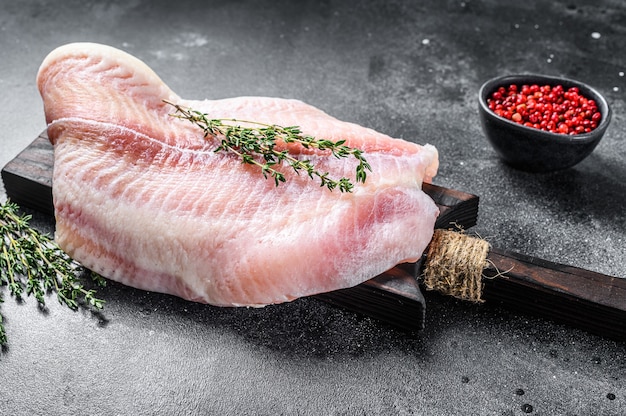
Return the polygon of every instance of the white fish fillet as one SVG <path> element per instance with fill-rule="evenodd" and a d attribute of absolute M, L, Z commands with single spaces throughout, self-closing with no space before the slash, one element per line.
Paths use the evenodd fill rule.
<path fill-rule="evenodd" d="M 108 278 L 142 289 L 172 294 L 185 299 L 222 306 L 260 306 L 357 285 L 405 261 L 417 260 L 431 239 L 438 208 L 421 189 L 422 182 L 431 180 L 439 166 L 436 148 L 403 141 L 351 123 L 339 121 L 320 110 L 296 100 L 260 97 L 241 97 L 219 100 L 192 101 L 179 98 L 145 63 L 113 47 L 87 43 L 64 45 L 50 53 L 41 66 L 37 79 L 55 155 L 53 186 L 57 243 L 77 261 Z M 215 118 L 237 118 L 288 126 L 299 125 L 305 133 L 321 139 L 345 139 L 348 146 L 361 148 L 372 168 L 365 184 L 357 184 L 353 193 L 330 192 L 304 175 L 292 175 L 286 168 L 287 182 L 276 187 L 272 179 L 265 180 L 257 169 L 224 152 L 214 153 L 216 143 L 204 138 L 201 130 L 187 121 L 171 118 L 172 107 L 164 103 L 164 99 L 208 113 Z M 354 180 L 355 160 L 330 157 L 318 151 L 303 151 L 297 156 L 308 158 L 336 177 L 346 176 Z"/>

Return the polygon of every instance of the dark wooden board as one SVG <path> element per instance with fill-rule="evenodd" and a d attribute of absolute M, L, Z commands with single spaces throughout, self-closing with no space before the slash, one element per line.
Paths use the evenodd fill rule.
<path fill-rule="evenodd" d="M 21 206 L 30 208 L 49 215 L 53 216 L 52 193 L 52 169 L 54 161 L 52 146 L 44 132 L 2 169 L 1 174 L 7 195 L 11 200 Z"/>
<path fill-rule="evenodd" d="M 609 276 L 583 269 L 556 263 L 517 253 L 492 247 L 488 256 L 492 266 L 484 270 L 485 276 L 496 276 L 506 270 L 505 276 L 483 279 L 484 287 L 483 298 L 488 302 L 498 302 L 516 310 L 554 320 L 589 332 L 620 341 L 626 341 L 626 279 Z"/>
<path fill-rule="evenodd" d="M 483 298 L 489 302 L 497 302 L 522 312 L 538 315 L 614 339 L 626 340 L 626 279 L 612 277 L 499 249 L 493 247 L 488 255 L 493 266 L 485 270 L 486 275 L 493 276 L 503 271 L 508 271 L 505 276 L 484 280 Z M 318 299 L 380 320 L 405 330 L 418 330 L 423 328 L 426 308 L 425 301 L 416 278 L 420 273 L 419 264 L 402 264 L 356 287 L 318 295 Z M 8 197 L 22 206 L 37 210 L 53 216 L 52 187 L 53 149 L 44 131 L 36 140 L 3 168 L 2 175 Z M 479 198 L 474 195 L 429 184 L 424 184 L 424 190 L 438 205 L 441 212 L 435 227 L 468 229 L 476 224 Z"/>
<path fill-rule="evenodd" d="M 425 313 L 425 302 L 416 278 L 417 268 L 416 264 L 402 264 L 356 287 L 318 295 L 316 297 L 331 304 L 372 317 L 404 330 L 419 330 L 423 328 Z M 52 216 L 54 213 L 52 201 L 52 173 L 54 160 L 52 147 L 44 131 L 25 149 L 2 169 L 2 177 L 8 198 L 23 207 L 27 207 Z M 466 229 L 475 225 L 477 221 L 479 198 L 474 195 L 429 184 L 424 184 L 424 191 L 431 196 L 440 209 L 440 215 L 435 226 L 439 228 L 451 228 L 458 227 Z"/>

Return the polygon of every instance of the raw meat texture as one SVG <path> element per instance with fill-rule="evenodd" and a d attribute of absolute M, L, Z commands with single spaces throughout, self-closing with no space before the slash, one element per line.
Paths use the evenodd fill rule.
<path fill-rule="evenodd" d="M 422 146 L 388 136 L 360 126 L 338 120 L 298 100 L 258 97 L 241 97 L 218 100 L 191 101 L 180 98 L 143 62 L 117 49 L 102 45 L 80 43 L 65 45 L 53 51 L 42 63 L 37 80 L 44 104 L 49 136 L 55 150 L 53 185 L 57 243 L 81 264 L 111 279 L 142 289 L 172 294 L 185 299 L 224 306 L 259 306 L 357 285 L 405 261 L 417 260 L 431 239 L 438 208 L 421 189 L 422 180 L 430 181 L 438 167 L 437 151 L 430 145 Z M 264 180 L 257 168 L 243 164 L 231 154 L 213 152 L 216 143 L 204 138 L 201 130 L 187 121 L 171 118 L 172 107 L 164 103 L 164 99 L 209 113 L 213 118 L 237 118 L 289 126 L 298 124 L 307 135 L 334 140 L 345 139 L 348 146 L 361 148 L 372 167 L 365 184 L 357 184 L 353 193 L 329 192 L 304 175 L 296 176 L 286 168 L 287 182 L 276 187 L 272 179 Z M 299 152 L 294 148 L 299 157 L 306 157 L 336 177 L 345 176 L 354 179 L 356 162 L 351 159 L 338 159 L 318 151 Z"/>

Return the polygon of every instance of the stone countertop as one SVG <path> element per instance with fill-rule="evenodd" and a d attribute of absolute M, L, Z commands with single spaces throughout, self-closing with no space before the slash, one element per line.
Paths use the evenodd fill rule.
<path fill-rule="evenodd" d="M 93 41 L 119 47 L 147 62 L 181 97 L 202 99 L 246 95 L 277 96 L 304 100 L 343 120 L 352 121 L 407 140 L 436 145 L 442 162 L 435 184 L 473 193 L 481 197 L 479 220 L 474 230 L 495 246 L 554 261 L 626 278 L 626 119 L 626 5 L 619 0 L 498 2 L 494 1 L 366 1 L 358 2 L 306 1 L 144 1 L 40 1 L 5 2 L 0 19 L 0 166 L 4 166 L 45 129 L 42 105 L 34 81 L 40 62 L 55 47 L 73 41 Z M 4 286 L 0 291 L 9 344 L 0 354 L 0 415 L 272 414 L 585 415 L 621 415 L 626 410 L 626 346 L 530 315 L 520 314 L 497 305 L 473 305 L 427 293 L 426 330 L 411 335 L 310 298 L 259 309 L 231 309 L 200 305 L 111 283 L 99 294 L 108 301 L 103 314 L 67 310 L 50 297 L 46 311 L 39 310 L 34 299 L 16 304 Z M 602 142 L 585 161 L 566 171 L 547 174 L 526 174 L 503 165 L 482 135 L 477 115 L 476 95 L 481 83 L 492 77 L 521 71 L 559 75 L 581 80 L 605 94 L 613 110 L 613 121 Z M 35 214 L 34 224 L 51 231 L 54 219 Z"/>

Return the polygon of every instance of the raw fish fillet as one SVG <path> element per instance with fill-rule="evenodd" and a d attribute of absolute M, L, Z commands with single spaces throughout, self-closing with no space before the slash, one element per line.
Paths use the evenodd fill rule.
<path fill-rule="evenodd" d="M 437 149 L 393 138 L 364 127 L 338 120 L 298 100 L 260 97 L 241 97 L 217 100 L 192 101 L 179 98 L 146 64 L 115 48 L 97 44 L 79 43 L 62 46 L 47 55 L 36 78 L 43 101 L 50 139 L 54 146 L 53 196 L 56 220 L 56 241 L 69 254 L 86 267 L 106 277 L 137 288 L 175 295 L 189 300 L 223 306 L 260 306 L 357 285 L 402 262 L 418 259 L 431 239 L 438 208 L 421 189 L 422 181 L 430 181 L 438 169 Z M 276 187 L 272 179 L 264 179 L 257 167 L 243 164 L 231 154 L 213 151 L 217 143 L 204 138 L 201 130 L 187 121 L 170 117 L 173 109 L 164 99 L 208 113 L 213 118 L 236 118 L 288 126 L 299 125 L 305 133 L 321 139 L 346 140 L 346 145 L 362 149 L 372 168 L 364 184 L 356 184 L 353 193 L 330 192 L 303 174 L 299 176 L 286 167 L 287 182 Z M 292 148 L 298 157 L 308 158 L 335 177 L 347 176 L 354 181 L 356 160 L 331 158 L 324 152 Z"/>

